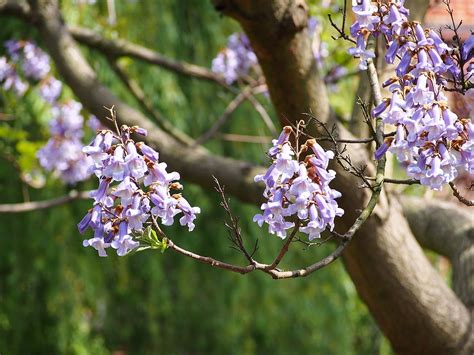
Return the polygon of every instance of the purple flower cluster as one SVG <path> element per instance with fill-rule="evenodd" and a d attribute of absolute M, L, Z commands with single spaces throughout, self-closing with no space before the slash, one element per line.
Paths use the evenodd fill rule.
<path fill-rule="evenodd" d="M 334 229 L 334 217 L 343 215 L 344 211 L 339 207 L 335 199 L 341 196 L 339 192 L 329 187 L 329 182 L 335 178 L 335 172 L 327 169 L 329 160 L 334 158 L 334 152 L 326 151 L 313 139 L 309 140 L 297 152 L 291 145 L 290 138 L 294 133 L 291 127 L 285 126 L 277 140 L 273 140 L 273 145 L 267 153 L 272 160 L 272 164 L 265 174 L 255 176 L 255 182 L 265 182 L 264 196 L 268 200 L 260 206 L 264 213 L 255 215 L 254 220 L 260 227 L 266 222 L 269 226 L 269 232 L 278 236 L 283 239 L 287 237 L 287 230 L 295 226 L 295 221 L 299 219 L 299 230 L 308 235 L 309 240 L 320 237 L 321 233 L 329 226 L 330 231 Z M 304 161 L 299 161 L 299 157 L 307 152 L 313 153 L 305 156 Z"/>
<path fill-rule="evenodd" d="M 93 142 L 89 145 L 83 148 L 84 153 L 93 161 L 92 170 L 99 179 L 99 188 L 91 193 L 94 203 L 93 207 L 85 216 L 78 225 L 78 229 L 82 234 L 89 226 L 94 232 L 93 238 L 84 240 L 83 245 L 95 248 L 101 257 L 107 255 L 105 249 L 111 247 L 117 250 L 117 255 L 122 256 L 139 246 L 139 242 L 133 236 L 140 234 L 151 217 L 160 219 L 163 225 L 173 225 L 175 216 L 181 214 L 179 221 L 182 226 L 187 226 L 190 232 L 195 228 L 194 221 L 200 211 L 199 207 L 192 207 L 189 203 L 178 191 L 182 190 L 182 185 L 177 181 L 181 178 L 177 172 L 167 173 L 167 164 L 159 161 L 159 153 L 142 142 L 135 143 L 129 136 L 133 133 L 146 135 L 146 131 L 136 126 L 132 127 L 122 126 L 119 136 L 108 130 L 99 131 Z"/>
<path fill-rule="evenodd" d="M 459 79 L 461 70 L 452 54 L 452 50 L 439 36 L 434 30 L 424 30 L 419 23 L 407 21 L 408 11 L 400 0 L 377 5 L 372 4 L 371 0 L 364 0 L 353 7 L 358 19 L 351 27 L 351 34 L 357 38 L 357 46 L 351 49 L 350 53 L 359 56 L 361 60 L 360 69 L 366 68 L 368 59 L 375 55 L 365 48 L 369 34 L 377 35 L 382 33 L 387 42 L 386 61 L 391 64 L 399 58 L 396 68 L 396 76 L 386 81 L 383 85 L 389 87 L 392 97 L 386 99 L 372 111 L 373 117 L 382 117 L 385 123 L 397 126 L 395 136 L 388 138 L 375 153 L 377 160 L 388 150 L 396 155 L 398 159 L 406 169 L 409 176 L 436 190 L 440 190 L 443 185 L 453 180 L 460 171 L 474 172 L 474 126 L 469 119 L 460 118 L 448 108 L 447 99 L 443 92 L 448 77 Z"/>
<path fill-rule="evenodd" d="M 40 165 L 48 171 L 53 171 L 55 175 L 65 182 L 70 184 L 87 179 L 90 175 L 89 168 L 93 162 L 82 152 L 83 124 L 84 119 L 80 112 L 82 108 L 81 104 L 72 100 L 65 104 L 57 102 L 62 92 L 62 83 L 53 76 L 50 72 L 49 56 L 32 42 L 26 41 L 9 40 L 5 44 L 11 63 L 4 57 L 0 57 L 0 80 L 6 90 L 13 89 L 18 96 L 22 96 L 28 87 L 21 79 L 17 69 L 21 71 L 26 79 L 39 81 L 39 96 L 51 105 L 52 120 L 48 123 L 51 137 L 46 144 L 37 153 Z"/>
<path fill-rule="evenodd" d="M 38 151 L 37 155 L 40 165 L 48 171 L 52 171 L 64 182 L 72 184 L 87 179 L 90 175 L 90 168 L 92 165 L 92 160 L 85 155 L 82 151 L 83 144 L 81 140 L 83 136 L 83 117 L 80 113 L 82 105 L 74 100 L 67 103 L 55 106 L 52 109 L 53 118 L 49 123 L 49 129 L 51 137 L 46 144 Z"/>
<path fill-rule="evenodd" d="M 28 88 L 28 84 L 23 81 L 18 74 L 16 70 L 14 65 L 9 62 L 6 57 L 0 57 L 0 82 L 4 90 L 13 90 L 17 96 L 23 96 Z"/>
<path fill-rule="evenodd" d="M 50 104 L 54 104 L 60 95 L 62 88 L 62 83 L 50 74 L 51 68 L 49 62 L 49 56 L 32 42 L 28 41 L 22 41 L 10 40 L 5 42 L 10 61 L 5 57 L 0 57 L 0 82 L 3 82 L 3 89 L 8 90 L 13 89 L 17 96 L 23 96 L 25 92 L 28 88 L 28 84 L 21 80 L 19 73 L 21 71 L 26 79 L 39 82 L 39 93 L 42 98 Z"/>
<path fill-rule="evenodd" d="M 228 39 L 227 47 L 222 50 L 212 62 L 212 70 L 217 73 L 223 74 L 226 83 L 230 85 L 236 81 L 241 77 L 247 75 L 251 67 L 257 64 L 257 58 L 251 47 L 248 37 L 242 33 L 233 33 Z"/>
<path fill-rule="evenodd" d="M 220 51 L 216 58 L 212 60 L 212 71 L 222 74 L 227 84 L 231 85 L 239 79 L 247 75 L 252 67 L 258 64 L 257 58 L 246 35 L 242 33 L 233 33 L 228 39 L 227 47 Z M 308 32 L 312 42 L 312 51 L 318 67 L 322 68 L 324 60 L 329 54 L 326 42 L 322 41 L 320 35 L 322 28 L 320 21 L 315 17 L 308 18 Z"/>

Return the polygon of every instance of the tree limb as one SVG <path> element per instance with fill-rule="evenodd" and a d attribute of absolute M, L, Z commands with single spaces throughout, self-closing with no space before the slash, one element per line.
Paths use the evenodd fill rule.
<path fill-rule="evenodd" d="M 10 16 L 14 16 L 22 19 L 28 22 L 31 21 L 31 16 L 30 9 L 28 5 L 25 1 L 17 0 L 0 0 L 0 13 L 4 15 Z"/>
<path fill-rule="evenodd" d="M 453 289 L 467 307 L 474 309 L 474 218 L 469 210 L 451 202 L 415 197 L 401 196 L 400 200 L 403 207 L 403 213 L 407 217 L 410 227 L 421 246 L 449 258 L 453 266 Z"/>
<path fill-rule="evenodd" d="M 110 58 L 109 56 L 108 60 L 111 67 L 118 77 L 126 87 L 147 114 L 153 118 L 154 122 L 158 123 L 158 124 L 163 131 L 169 134 L 179 142 L 187 145 L 191 145 L 195 142 L 192 138 L 183 132 L 175 128 L 171 123 L 152 107 L 151 103 L 147 99 L 145 94 L 137 82 L 128 76 L 125 70 L 116 58 Z"/>
<path fill-rule="evenodd" d="M 51 199 L 42 201 L 36 201 L 19 203 L 5 204 L 0 204 L 0 214 L 17 213 L 27 212 L 50 208 L 58 206 L 73 201 L 83 199 L 90 199 L 89 191 L 83 191 L 79 192 L 75 190 L 71 190 L 67 195 L 56 198 Z"/>
<path fill-rule="evenodd" d="M 79 42 L 100 51 L 108 56 L 117 57 L 129 57 L 141 60 L 148 63 L 159 66 L 183 75 L 189 76 L 208 81 L 214 82 L 224 87 L 228 86 L 221 75 L 213 72 L 207 68 L 185 62 L 172 59 L 166 57 L 161 54 L 150 49 L 121 39 L 107 39 L 96 32 L 92 30 L 76 26 L 72 26 L 68 28 L 73 37 Z"/>

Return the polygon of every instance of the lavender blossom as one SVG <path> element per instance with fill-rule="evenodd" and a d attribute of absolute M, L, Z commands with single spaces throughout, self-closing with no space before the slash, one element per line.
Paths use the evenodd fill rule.
<path fill-rule="evenodd" d="M 28 84 L 22 81 L 14 67 L 11 63 L 9 63 L 6 57 L 0 57 L 0 83 L 3 82 L 2 86 L 4 90 L 8 90 L 12 89 L 17 96 L 23 96 L 25 92 L 28 88 Z"/>
<path fill-rule="evenodd" d="M 82 105 L 74 101 L 67 102 L 69 103 L 54 106 L 52 110 L 53 117 L 49 124 L 49 128 L 51 136 L 45 146 L 40 149 L 37 153 L 40 165 L 45 169 L 52 172 L 66 183 L 73 184 L 79 181 L 86 180 L 90 176 L 93 160 L 82 152 L 83 143 L 81 141 L 83 134 L 83 118 L 80 112 Z"/>
<path fill-rule="evenodd" d="M 52 76 L 50 76 L 40 83 L 40 96 L 47 102 L 51 104 L 53 104 L 56 102 L 60 95 L 62 90 L 62 82 L 56 79 Z"/>
<path fill-rule="evenodd" d="M 391 98 L 385 100 L 371 112 L 374 117 L 382 117 L 385 123 L 397 126 L 395 137 L 388 137 L 375 153 L 376 159 L 380 159 L 387 151 L 394 153 L 405 168 L 409 177 L 420 180 L 422 184 L 439 191 L 442 186 L 454 180 L 460 171 L 474 171 L 473 158 L 474 135 L 470 128 L 472 124 L 468 118 L 460 118 L 449 109 L 446 97 L 443 92 L 446 77 L 451 77 L 455 82 L 460 80 L 461 69 L 452 49 L 432 30 L 426 30 L 418 23 L 408 21 L 408 11 L 404 6 L 404 1 L 392 0 L 375 7 L 375 2 L 365 0 L 360 4 L 353 4 L 353 9 L 356 15 L 356 22 L 351 28 L 351 33 L 357 40 L 357 47 L 349 50 L 351 54 L 361 57 L 360 69 L 366 68 L 366 46 L 368 37 L 382 34 L 387 41 L 387 52 L 385 58 L 388 63 L 394 63 L 399 59 L 396 69 L 396 77 L 391 78 L 383 85 L 389 87 Z M 471 36 L 462 47 L 462 58 L 470 56 L 473 41 Z"/>
<path fill-rule="evenodd" d="M 37 80 L 43 79 L 50 71 L 49 56 L 41 49 L 31 42 L 26 42 L 23 47 L 23 69 L 26 77 L 31 78 Z"/>
<path fill-rule="evenodd" d="M 250 42 L 246 35 L 242 33 L 234 33 L 229 37 L 227 48 L 223 49 L 212 62 L 212 70 L 217 73 L 223 74 L 224 77 L 227 84 L 232 84 L 241 77 L 247 75 L 251 67 L 257 64 L 257 58 L 250 45 Z"/>
<path fill-rule="evenodd" d="M 120 136 L 115 134 L 108 130 L 98 131 L 96 137 L 91 144 L 83 148 L 83 151 L 93 163 L 90 171 L 95 173 L 99 180 L 99 188 L 90 195 L 94 200 L 93 209 L 88 212 L 78 225 L 79 232 L 84 233 L 87 228 L 91 228 L 94 232 L 94 238 L 84 240 L 83 245 L 93 247 L 98 251 L 100 256 L 107 256 L 106 249 L 112 247 L 120 257 L 139 247 L 136 237 L 142 233 L 146 225 L 150 225 L 151 214 L 155 218 L 160 220 L 163 225 L 173 225 L 176 216 L 180 216 L 180 224 L 188 227 L 189 232 L 195 228 L 194 221 L 200 212 L 199 207 L 192 207 L 189 203 L 178 191 L 182 190 L 182 185 L 177 181 L 181 177 L 175 172 L 168 173 L 166 163 L 158 161 L 158 153 L 142 142 L 135 143 L 130 137 L 130 133 L 137 133 L 145 135 L 146 131 L 138 127 L 121 126 Z"/>
<path fill-rule="evenodd" d="M 273 145 L 267 153 L 272 160 L 272 164 L 265 174 L 256 176 L 254 181 L 258 182 L 262 181 L 265 185 L 264 195 L 268 200 L 260 206 L 264 213 L 255 215 L 253 220 L 261 227 L 266 222 L 269 226 L 269 232 L 283 239 L 287 237 L 287 230 L 295 226 L 294 220 L 299 219 L 300 231 L 308 235 L 309 240 L 320 237 L 321 233 L 328 228 L 333 231 L 334 225 L 334 217 L 343 215 L 344 211 L 339 208 L 335 199 L 341 196 L 339 192 L 330 188 L 329 183 L 335 178 L 335 172 L 327 169 L 329 161 L 335 156 L 332 152 L 326 151 L 313 139 L 306 142 L 301 148 L 299 152 L 295 151 L 290 142 L 290 136 L 294 134 L 292 127 L 286 126 L 278 139 L 273 141 Z M 297 157 L 306 150 L 313 152 L 300 162 Z"/>

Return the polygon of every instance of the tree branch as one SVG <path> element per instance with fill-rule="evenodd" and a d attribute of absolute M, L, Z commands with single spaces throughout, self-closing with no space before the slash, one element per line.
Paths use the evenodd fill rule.
<path fill-rule="evenodd" d="M 79 192 L 72 189 L 67 195 L 56 198 L 51 199 L 42 201 L 36 201 L 20 203 L 4 204 L 0 204 L 0 214 L 15 213 L 20 213 L 45 209 L 51 208 L 77 200 L 84 199 L 90 199 L 89 191 L 83 191 Z"/>
<path fill-rule="evenodd" d="M 31 18 L 30 8 L 28 4 L 24 1 L 18 0 L 0 0 L 0 14 L 10 16 L 14 16 L 22 19 L 28 22 Z"/>
<path fill-rule="evenodd" d="M 421 246 L 449 258 L 453 267 L 453 289 L 467 307 L 474 308 L 474 220 L 470 211 L 454 203 L 432 199 L 415 197 L 401 196 L 401 200 L 404 215 L 407 217 L 410 227 Z"/>
<path fill-rule="evenodd" d="M 127 41 L 122 39 L 107 39 L 96 32 L 82 27 L 70 26 L 69 30 L 71 34 L 77 41 L 94 49 L 98 50 L 107 56 L 117 57 L 129 57 L 141 60 L 148 63 L 162 67 L 180 74 L 216 83 L 224 87 L 228 86 L 221 75 L 217 74 L 206 68 L 185 62 L 168 58 L 150 49 Z"/>
<path fill-rule="evenodd" d="M 122 82 L 147 114 L 152 117 L 155 122 L 163 129 L 163 131 L 169 134 L 179 142 L 187 145 L 191 145 L 195 142 L 192 138 L 183 132 L 175 128 L 170 122 L 154 109 L 147 99 L 145 94 L 137 82 L 128 76 L 124 68 L 120 64 L 116 58 L 110 58 L 109 56 L 108 60 L 111 67 Z"/>
<path fill-rule="evenodd" d="M 225 110 L 221 116 L 215 121 L 211 128 L 201 135 L 195 140 L 195 144 L 202 144 L 206 142 L 214 136 L 218 131 L 225 123 L 240 105 L 245 101 L 247 97 L 249 97 L 252 91 L 252 87 L 247 87 L 234 98 L 227 106 Z"/>

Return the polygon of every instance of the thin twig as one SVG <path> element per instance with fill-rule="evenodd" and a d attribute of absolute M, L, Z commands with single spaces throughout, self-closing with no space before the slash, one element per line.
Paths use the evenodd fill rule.
<path fill-rule="evenodd" d="M 145 112 L 152 117 L 155 122 L 166 132 L 180 142 L 186 145 L 192 145 L 194 141 L 192 138 L 183 132 L 177 129 L 160 113 L 153 108 L 139 84 L 128 75 L 122 65 L 119 64 L 117 58 L 108 57 L 108 60 L 111 67 L 123 83 Z"/>
<path fill-rule="evenodd" d="M 330 13 L 328 16 L 331 26 L 339 33 L 339 37 L 336 37 L 332 36 L 333 39 L 336 40 L 343 38 L 343 39 L 353 43 L 356 44 L 356 41 L 349 37 L 345 32 L 345 25 L 347 13 L 346 2 L 346 0 L 342 0 L 344 1 L 342 13 L 343 17 L 342 22 L 342 28 L 339 28 L 334 22 Z"/>
<path fill-rule="evenodd" d="M 384 181 L 384 183 L 396 184 L 407 185 L 415 185 L 420 184 L 420 181 L 415 179 L 406 179 L 404 180 L 400 179 L 386 178 L 385 176 Z M 366 177 L 367 180 L 375 181 L 376 179 L 376 177 Z"/>
<path fill-rule="evenodd" d="M 471 206 L 470 207 L 474 206 L 474 201 L 468 199 L 463 196 L 462 195 L 458 188 L 457 188 L 453 182 L 450 182 L 449 184 L 453 192 L 453 194 L 459 201 L 467 206 Z"/>
<path fill-rule="evenodd" d="M 346 149 L 345 145 L 341 150 L 339 147 L 338 139 L 336 136 L 336 129 L 335 125 L 331 131 L 325 123 L 320 121 L 320 120 L 310 113 L 303 114 L 309 116 L 311 120 L 314 120 L 326 133 L 325 139 L 331 141 L 334 147 L 336 161 L 345 171 L 359 178 L 364 181 L 364 186 L 372 190 L 372 186 L 369 181 L 365 178 L 365 174 L 366 166 L 357 167 L 353 164 L 350 156 L 345 154 Z"/>
<path fill-rule="evenodd" d="M 195 145 L 202 144 L 206 142 L 214 136 L 230 117 L 245 100 L 251 93 L 252 88 L 247 87 L 234 98 L 227 106 L 225 110 L 221 116 L 215 121 L 211 128 L 204 133 L 195 140 Z"/>
<path fill-rule="evenodd" d="M 452 26 L 448 26 L 446 27 L 454 32 L 454 39 L 458 47 L 458 51 L 457 56 L 459 67 L 461 70 L 461 87 L 462 91 L 469 89 L 466 83 L 464 69 L 465 61 L 462 54 L 462 48 L 463 46 L 458 31 L 462 24 L 462 19 L 457 25 L 454 19 L 453 10 L 451 7 L 451 0 L 443 0 L 443 3 L 446 5 L 448 14 L 449 14 Z"/>
<path fill-rule="evenodd" d="M 272 139 L 272 137 L 268 136 L 264 136 L 244 135 L 234 134 L 216 133 L 216 138 L 221 139 L 227 141 L 238 142 L 247 143 L 251 143 L 266 144 L 271 143 Z"/>
<path fill-rule="evenodd" d="M 166 239 L 167 248 L 171 249 L 183 255 L 204 263 L 208 264 L 214 267 L 231 271 L 236 272 L 241 274 L 245 274 L 255 270 L 255 266 L 251 264 L 244 267 L 223 262 L 213 258 L 197 254 L 182 248 L 177 245 L 172 241 L 170 239 Z"/>
<path fill-rule="evenodd" d="M 276 268 L 282 260 L 287 252 L 288 252 L 290 243 L 291 243 L 299 230 L 300 224 L 300 222 L 301 221 L 297 220 L 290 235 L 287 239 L 274 260 L 266 269 L 267 270 L 272 270 Z"/>
<path fill-rule="evenodd" d="M 241 229 L 238 222 L 238 218 L 234 217 L 234 215 L 229 204 L 229 199 L 225 196 L 224 187 L 220 185 L 218 179 L 214 176 L 214 180 L 216 185 L 215 189 L 219 194 L 221 198 L 221 202 L 220 204 L 224 209 L 228 215 L 229 221 L 224 224 L 228 228 L 231 242 L 233 243 L 237 250 L 239 250 L 251 264 L 255 261 L 252 258 L 253 254 L 256 250 L 255 246 L 254 251 L 251 255 L 244 246 L 243 239 L 241 233 Z"/>
<path fill-rule="evenodd" d="M 255 98 L 254 94 L 260 93 L 256 90 L 258 87 L 254 89 L 253 89 L 251 94 L 247 97 L 246 98 L 254 107 L 261 117 L 263 121 L 266 125 L 272 135 L 276 135 L 277 131 L 277 130 L 271 118 L 261 103 Z M 266 84 L 265 85 L 260 86 L 266 88 Z"/>

